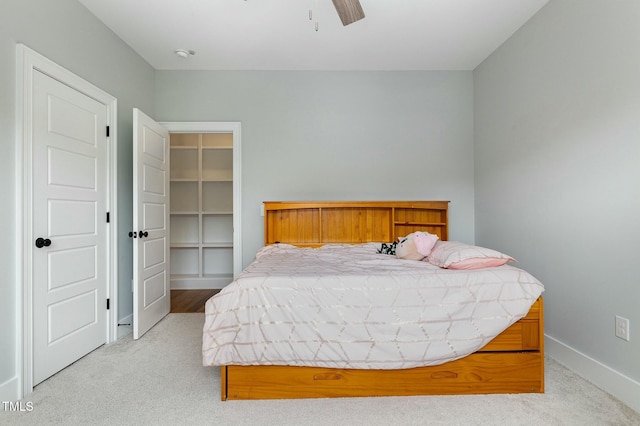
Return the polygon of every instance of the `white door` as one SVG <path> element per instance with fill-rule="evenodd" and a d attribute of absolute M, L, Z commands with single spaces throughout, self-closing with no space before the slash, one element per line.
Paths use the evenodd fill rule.
<path fill-rule="evenodd" d="M 108 166 L 107 135 L 107 107 L 94 99 L 36 70 L 33 75 L 32 168 L 32 227 L 34 239 L 31 246 L 33 287 L 33 384 L 36 385 L 107 341 L 107 285 L 108 281 L 107 222 L 106 218 Z"/>
<path fill-rule="evenodd" d="M 138 339 L 170 311 L 169 248 L 169 223 L 168 218 L 169 196 L 169 134 L 167 130 L 139 110 L 134 108 L 133 173 L 133 229 L 130 235 L 133 239 L 133 338 Z"/>

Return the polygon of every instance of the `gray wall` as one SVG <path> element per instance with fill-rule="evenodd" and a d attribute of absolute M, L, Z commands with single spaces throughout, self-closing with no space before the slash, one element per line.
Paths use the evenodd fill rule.
<path fill-rule="evenodd" d="M 640 322 L 640 288 L 633 270 L 640 259 L 632 244 L 640 239 L 640 143 L 640 26 L 640 3 L 636 1 L 584 0 L 554 0 L 473 72 L 187 72 L 155 71 L 74 0 L 2 0 L 0 6 L 0 130 L 0 190 L 6 205 L 0 212 L 0 271 L 0 400 L 14 399 L 10 388 L 16 376 L 16 308 L 22 288 L 15 278 L 15 44 L 20 41 L 118 98 L 119 206 L 120 236 L 131 227 L 131 108 L 138 107 L 162 121 L 242 121 L 243 265 L 248 265 L 262 241 L 261 201 L 285 199 L 451 199 L 451 238 L 497 248 L 514 256 L 545 284 L 546 330 L 550 338 L 640 382 L 640 343 L 633 331 Z M 122 237 L 119 246 L 120 318 L 131 313 L 131 241 Z M 614 314 L 630 318 L 632 341 L 627 343 L 613 336 Z"/>
<path fill-rule="evenodd" d="M 640 290 L 637 268 L 640 263 L 640 252 L 636 246 L 640 240 L 640 31 L 640 1 L 552 0 L 540 12 L 474 71 L 474 92 L 476 171 L 476 238 L 478 243 L 501 249 L 521 260 L 520 264 L 545 283 L 545 327 L 548 337 L 640 383 Z M 631 342 L 614 337 L 614 315 L 624 316 L 631 321 Z"/>
<path fill-rule="evenodd" d="M 132 226 L 131 176 L 132 108 L 136 106 L 152 112 L 154 70 L 142 59 L 75 0 L 1 0 L 0 5 L 0 89 L 0 189 L 4 205 L 0 212 L 0 270 L 2 274 L 0 281 L 0 389 L 0 401 L 15 400 L 17 370 L 16 365 L 17 349 L 16 344 L 16 309 L 21 303 L 22 284 L 16 282 L 15 195 L 15 139 L 16 43 L 22 43 L 92 83 L 118 99 L 118 175 L 119 184 L 118 213 L 121 235 Z M 120 318 L 132 311 L 131 281 L 132 271 L 131 259 L 132 251 L 131 242 L 126 238 L 121 238 L 119 246 L 119 294 Z"/>
<path fill-rule="evenodd" d="M 261 202 L 267 200 L 318 200 L 421 199 L 450 200 L 450 238 L 470 242 L 474 240 L 473 183 L 473 92 L 471 72 L 288 72 L 282 71 L 248 72 L 212 72 L 156 71 L 155 118 L 160 121 L 240 121 L 242 125 L 242 207 L 243 265 L 250 263 L 263 240 L 263 219 L 260 215 Z"/>

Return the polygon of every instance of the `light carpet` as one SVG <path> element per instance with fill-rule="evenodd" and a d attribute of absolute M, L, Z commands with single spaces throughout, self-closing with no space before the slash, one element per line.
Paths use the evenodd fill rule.
<path fill-rule="evenodd" d="M 362 425 L 640 425 L 640 414 L 578 376 L 551 359 L 546 359 L 545 394 L 531 394 L 357 398 L 247 401 L 220 401 L 220 377 L 218 368 L 203 367 L 201 363 L 201 336 L 204 314 L 170 314 L 138 341 L 133 341 L 130 335 L 98 349 L 37 386 L 28 398 L 34 408 L 30 411 L 16 412 L 0 411 L 0 424 L 23 425 L 65 424 L 70 425 Z"/>

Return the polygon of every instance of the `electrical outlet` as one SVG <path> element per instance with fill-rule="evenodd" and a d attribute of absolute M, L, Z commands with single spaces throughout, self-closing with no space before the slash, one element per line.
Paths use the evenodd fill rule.
<path fill-rule="evenodd" d="M 615 335 L 620 338 L 624 340 L 629 341 L 630 339 L 629 320 L 620 316 L 615 316 Z"/>

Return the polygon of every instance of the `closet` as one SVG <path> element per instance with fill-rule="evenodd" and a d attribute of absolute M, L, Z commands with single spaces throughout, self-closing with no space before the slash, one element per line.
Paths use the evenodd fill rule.
<path fill-rule="evenodd" d="M 234 259 L 234 195 L 237 184 L 234 188 L 234 132 L 205 133 L 173 132 L 170 135 L 170 268 L 172 289 L 209 289 L 222 288 L 233 280 L 234 274 L 239 272 L 240 259 Z"/>

